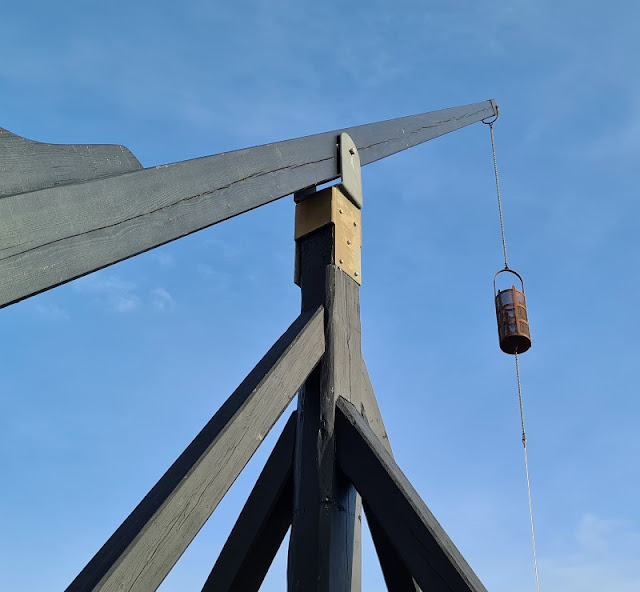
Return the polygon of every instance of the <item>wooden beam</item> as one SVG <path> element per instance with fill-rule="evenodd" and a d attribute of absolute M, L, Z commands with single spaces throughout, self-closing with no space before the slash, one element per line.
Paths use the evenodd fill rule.
<path fill-rule="evenodd" d="M 388 592 L 421 592 L 402 559 L 398 554 L 373 513 L 365 505 L 364 508 L 371 535 L 382 570 Z M 366 365 L 363 358 L 362 363 L 363 385 L 361 414 L 379 441 L 393 459 L 393 455 L 389 440 L 370 379 Z"/>
<path fill-rule="evenodd" d="M 357 145 L 362 166 L 494 115 L 494 102 L 485 102 L 334 131 L 316 135 L 127 173 L 73 184 L 45 188 L 0 198 L 0 308 L 133 256 L 310 186 L 323 183 L 339 177 L 338 135 L 347 132 Z M 50 164 L 34 157 L 35 163 L 24 166 L 30 170 Z M 5 156 L 0 165 L 3 170 L 16 159 Z M 27 179 L 24 186 L 33 187 Z"/>
<path fill-rule="evenodd" d="M 420 589 L 402 559 L 396 551 L 393 545 L 376 518 L 374 513 L 364 503 L 365 514 L 374 545 L 379 559 L 385 582 L 388 592 L 420 592 Z"/>
<path fill-rule="evenodd" d="M 337 401 L 336 426 L 337 437 L 336 454 L 339 465 L 361 494 L 365 505 L 387 535 L 396 552 L 402 559 L 420 587 L 431 592 L 486 592 L 485 588 L 402 472 L 367 424 L 351 403 L 341 398 Z"/>
<path fill-rule="evenodd" d="M 387 432 L 382 417 L 368 371 L 365 361 L 363 358 L 361 362 L 362 370 L 362 375 L 361 384 L 362 392 L 361 413 L 367 422 L 373 432 L 378 438 L 383 446 L 393 458 L 393 454 Z"/>
<path fill-rule="evenodd" d="M 324 353 L 323 309 L 305 312 L 295 321 L 256 366 L 177 460 L 71 584 L 66 592 L 114 592 L 124 590 L 128 592 L 148 592 L 156 589 L 206 521 L 272 427 L 291 401 L 311 370 L 316 366 Z"/>
<path fill-rule="evenodd" d="M 361 507 L 354 487 L 336 468 L 334 452 L 335 401 L 340 394 L 359 404 L 362 378 L 360 340 L 359 285 L 333 263 L 334 226 L 328 225 L 300 239 L 297 244 L 299 255 L 303 310 L 324 302 L 326 352 L 321 364 L 309 377 L 299 395 L 297 436 L 294 466 L 294 509 L 289 551 L 288 592 L 329 592 L 334 590 L 359 592 L 361 588 L 360 569 L 361 530 L 358 515 Z"/>
<path fill-rule="evenodd" d="M 261 585 L 291 523 L 293 494 L 293 457 L 297 416 L 295 410 L 286 425 L 248 499 L 201 592 L 257 592 Z"/>
<path fill-rule="evenodd" d="M 131 152 L 123 146 L 111 145 L 58 145 L 37 142 L 21 137 L 0 127 L 0 161 L 2 165 L 2 175 L 0 179 L 0 198 L 62 185 L 66 185 L 139 170 L 143 167 Z"/>

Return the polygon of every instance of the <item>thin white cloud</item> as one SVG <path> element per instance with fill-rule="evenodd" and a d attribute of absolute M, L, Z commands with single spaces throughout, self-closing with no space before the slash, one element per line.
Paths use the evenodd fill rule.
<path fill-rule="evenodd" d="M 541 587 L 551 592 L 601 592 L 607 590 L 618 592 L 637 592 L 640 588 L 640 533 L 634 530 L 629 522 L 614 519 L 600 518 L 592 514 L 587 514 L 582 517 L 574 537 L 576 545 L 572 552 L 553 557 L 542 557 L 540 564 Z"/>
<path fill-rule="evenodd" d="M 175 263 L 175 257 L 170 253 L 163 251 L 158 252 L 154 252 L 154 258 L 158 264 L 164 267 L 172 267 Z"/>
<path fill-rule="evenodd" d="M 56 322 L 59 321 L 64 321 L 70 319 L 68 312 L 64 309 L 56 305 L 52 304 L 36 304 L 35 309 L 38 314 L 48 320 Z"/>
<path fill-rule="evenodd" d="M 111 310 L 121 313 L 130 312 L 136 309 L 140 303 L 140 299 L 136 292 L 136 284 L 130 281 L 124 280 L 113 275 L 90 275 L 80 281 L 76 282 L 76 288 L 80 291 L 94 295 L 97 300 Z"/>
<path fill-rule="evenodd" d="M 166 290 L 162 288 L 157 288 L 152 291 L 152 304 L 155 309 L 159 311 L 164 311 L 174 306 L 175 302 L 173 298 L 170 293 Z"/>

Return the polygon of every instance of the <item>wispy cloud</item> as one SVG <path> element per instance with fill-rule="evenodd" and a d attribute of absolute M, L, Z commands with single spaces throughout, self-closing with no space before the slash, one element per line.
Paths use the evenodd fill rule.
<path fill-rule="evenodd" d="M 173 298 L 170 293 L 166 290 L 162 288 L 157 288 L 152 291 L 152 304 L 155 309 L 159 311 L 164 311 L 174 306 L 175 302 Z"/>
<path fill-rule="evenodd" d="M 38 314 L 48 320 L 56 322 L 59 321 L 64 321 L 70 319 L 68 312 L 64 309 L 54 304 L 36 304 L 35 309 Z"/>
<path fill-rule="evenodd" d="M 173 254 L 161 250 L 160 252 L 154 252 L 153 256 L 156 262 L 160 265 L 164 267 L 172 267 L 175 263 L 175 258 Z"/>
<path fill-rule="evenodd" d="M 76 283 L 77 289 L 82 292 L 93 294 L 97 300 L 113 311 L 121 313 L 130 312 L 136 309 L 140 304 L 140 298 L 136 292 L 136 284 L 130 281 L 124 280 L 113 275 L 88 276 L 82 280 Z"/>
<path fill-rule="evenodd" d="M 600 518 L 592 514 L 587 514 L 582 517 L 574 537 L 575 549 L 571 552 L 553 557 L 541 557 L 541 584 L 549 591 L 601 592 L 607 590 L 618 592 L 635 592 L 640 589 L 640 533 L 633 530 L 632 525 L 622 520 Z"/>

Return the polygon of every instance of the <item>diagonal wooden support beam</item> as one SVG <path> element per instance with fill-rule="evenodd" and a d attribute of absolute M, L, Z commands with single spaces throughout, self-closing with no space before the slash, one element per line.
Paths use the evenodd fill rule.
<path fill-rule="evenodd" d="M 292 517 L 293 485 L 293 460 L 297 415 L 295 410 L 288 421 L 248 499 L 201 592 L 257 592 L 260 587 L 290 525 Z"/>
<path fill-rule="evenodd" d="M 364 507 L 369 528 L 387 587 L 388 592 L 421 592 L 412 576 L 373 513 L 365 505 Z M 392 458 L 393 455 L 389 440 L 370 379 L 366 365 L 363 358 L 362 363 L 362 391 L 361 414 L 379 441 Z"/>
<path fill-rule="evenodd" d="M 396 552 L 402 559 L 420 587 L 431 592 L 487 592 L 485 588 L 402 472 L 354 406 L 343 398 L 339 398 L 337 403 L 336 422 L 337 441 L 336 457 L 340 467 L 362 496 L 363 502 L 388 536 Z"/>
<path fill-rule="evenodd" d="M 383 575 L 388 592 L 421 592 L 414 579 L 400 556 L 396 551 L 391 541 L 378 521 L 374 514 L 366 504 L 363 504 L 368 525 L 380 563 Z"/>
<path fill-rule="evenodd" d="M 66 592 L 150 592 L 157 588 L 209 517 L 220 501 L 324 353 L 323 308 L 302 313 L 273 346 L 166 473 L 70 585 Z"/>
<path fill-rule="evenodd" d="M 338 136 L 344 131 L 355 141 L 362 166 L 403 150 L 495 115 L 495 102 L 478 103 L 334 131 L 136 171 L 139 162 L 123 147 L 52 146 L 31 142 L 0 129 L 0 170 L 12 169 L 5 186 L 4 176 L 0 177 L 0 307 L 7 305 L 235 216 L 310 186 L 324 183 L 339 177 Z M 117 166 L 96 163 L 108 157 L 121 163 Z M 67 157 L 74 152 L 78 154 L 77 167 Z M 15 161 L 21 161 L 16 175 L 13 171 Z M 109 176 L 95 179 L 96 173 Z"/>

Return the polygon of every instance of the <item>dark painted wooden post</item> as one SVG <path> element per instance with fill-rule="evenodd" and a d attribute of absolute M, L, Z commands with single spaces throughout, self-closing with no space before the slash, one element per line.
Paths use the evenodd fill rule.
<path fill-rule="evenodd" d="M 359 308 L 360 215 L 358 209 L 344 197 L 337 187 L 331 187 L 313 195 L 297 206 L 296 220 L 298 279 L 302 294 L 302 310 L 308 310 L 323 304 L 325 308 L 325 354 L 322 362 L 310 375 L 299 394 L 296 450 L 294 456 L 294 501 L 292 527 L 289 551 L 288 592 L 347 592 L 360 591 L 360 501 L 353 485 L 336 470 L 334 428 L 336 399 L 341 395 L 360 409 L 362 384 L 361 338 Z"/>

